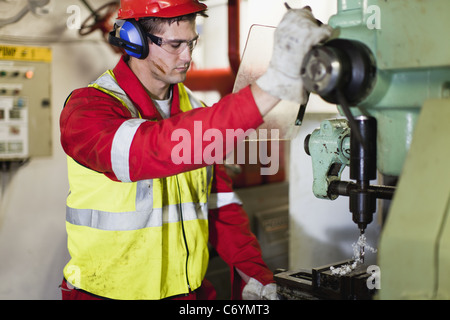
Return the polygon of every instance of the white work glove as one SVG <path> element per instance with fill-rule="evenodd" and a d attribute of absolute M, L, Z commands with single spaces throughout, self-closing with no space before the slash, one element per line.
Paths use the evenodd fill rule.
<path fill-rule="evenodd" d="M 303 87 L 303 83 L 300 75 L 302 62 L 305 55 L 314 45 L 329 38 L 332 32 L 332 28 L 324 24 L 320 25 L 311 12 L 309 6 L 302 9 L 289 9 L 282 19 L 277 28 L 274 35 L 274 46 L 271 60 L 267 71 L 256 82 L 259 87 L 270 94 L 281 99 L 299 103 L 302 104 L 306 103 L 307 96 Z"/>
<path fill-rule="evenodd" d="M 260 282 L 251 277 L 243 289 L 242 294 L 242 300 L 278 300 L 278 296 L 276 290 L 276 283 L 271 283 L 264 286 Z"/>

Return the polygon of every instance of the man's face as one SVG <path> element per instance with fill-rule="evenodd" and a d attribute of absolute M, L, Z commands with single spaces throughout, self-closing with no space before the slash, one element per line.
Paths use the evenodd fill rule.
<path fill-rule="evenodd" d="M 186 79 L 186 74 L 192 59 L 192 53 L 188 46 L 180 53 L 176 54 L 168 52 L 161 47 L 153 43 L 149 40 L 149 56 L 145 59 L 146 65 L 154 79 L 169 84 L 174 84 L 182 82 Z M 153 34 L 163 39 L 163 41 L 171 41 L 175 40 L 182 41 L 189 41 L 197 37 L 195 21 L 179 21 L 165 26 L 164 33 Z"/>

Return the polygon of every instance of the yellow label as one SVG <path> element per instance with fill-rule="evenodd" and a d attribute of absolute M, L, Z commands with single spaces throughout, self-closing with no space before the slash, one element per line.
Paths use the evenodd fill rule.
<path fill-rule="evenodd" d="M 11 60 L 30 61 L 34 61 L 51 62 L 52 58 L 52 52 L 50 48 L 46 47 L 40 47 L 18 46 L 0 44 L 0 60 Z"/>

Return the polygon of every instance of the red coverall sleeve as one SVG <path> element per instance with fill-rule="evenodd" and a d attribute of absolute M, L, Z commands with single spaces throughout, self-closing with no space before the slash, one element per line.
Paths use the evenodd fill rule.
<path fill-rule="evenodd" d="M 212 163 L 201 157 L 201 163 L 194 159 L 194 155 L 203 155 L 203 150 L 211 144 L 211 140 L 203 139 L 205 132 L 210 129 L 220 133 L 223 138 L 223 155 L 233 150 L 238 140 L 242 140 L 247 130 L 257 128 L 263 121 L 260 113 L 254 101 L 250 88 L 248 87 L 235 94 L 228 95 L 211 107 L 200 108 L 178 114 L 162 121 L 154 121 L 142 120 L 132 138 L 131 146 L 125 155 L 129 169 L 129 176 L 131 181 L 164 177 L 199 168 Z M 63 110 L 60 117 L 61 143 L 64 151 L 76 161 L 93 170 L 103 173 L 114 180 L 119 180 L 112 167 L 111 154 L 113 141 L 119 128 L 127 121 L 131 119 L 129 111 L 116 99 L 94 88 L 85 88 L 74 91 Z M 184 140 L 173 138 L 174 130 L 187 134 L 189 146 L 188 152 L 190 159 L 181 163 L 175 164 L 172 158 L 172 153 Z M 237 139 L 225 139 L 228 130 L 242 132 Z"/>
<path fill-rule="evenodd" d="M 251 232 L 249 220 L 247 214 L 240 204 L 236 203 L 231 203 L 209 211 L 209 241 L 219 255 L 231 268 L 232 299 L 241 299 L 242 289 L 246 284 L 235 269 L 241 270 L 244 274 L 257 280 L 264 285 L 274 282 L 272 273 L 263 260 L 260 246 L 255 235 Z M 214 169 L 215 175 L 212 187 L 211 193 L 224 193 L 233 192 L 231 180 L 227 174 L 223 165 L 216 165 Z"/>

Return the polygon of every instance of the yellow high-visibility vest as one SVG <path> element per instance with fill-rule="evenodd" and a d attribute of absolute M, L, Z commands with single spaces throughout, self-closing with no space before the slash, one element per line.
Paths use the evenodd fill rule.
<path fill-rule="evenodd" d="M 127 164 L 121 158 L 126 157 L 127 139 L 132 139 L 134 128 L 142 122 L 138 111 L 116 81 L 113 73 L 110 69 L 90 85 L 116 98 L 129 109 L 134 118 L 130 119 L 116 133 L 111 153 L 117 152 L 117 160 L 112 159 L 113 169 L 117 176 L 122 182 L 113 181 L 101 173 L 96 172 L 85 167 L 68 157 L 68 172 L 70 191 L 67 199 L 66 218 L 66 227 L 68 235 L 68 248 L 71 259 L 64 269 L 64 277 L 72 286 L 103 297 L 115 299 L 160 299 L 186 293 L 199 288 L 206 272 L 209 256 L 207 244 L 208 240 L 208 198 L 210 193 L 212 177 L 212 166 L 206 167 L 164 178 L 130 182 Z M 182 84 L 178 84 L 182 112 L 202 106 Z"/>

